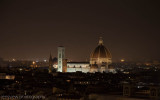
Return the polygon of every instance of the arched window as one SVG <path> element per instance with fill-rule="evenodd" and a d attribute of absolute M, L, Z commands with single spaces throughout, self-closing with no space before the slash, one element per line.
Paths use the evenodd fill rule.
<path fill-rule="evenodd" d="M 129 94 L 129 88 L 127 87 L 125 87 L 124 92 L 124 94 Z"/>
<path fill-rule="evenodd" d="M 156 96 L 156 89 L 151 89 L 151 96 Z"/>

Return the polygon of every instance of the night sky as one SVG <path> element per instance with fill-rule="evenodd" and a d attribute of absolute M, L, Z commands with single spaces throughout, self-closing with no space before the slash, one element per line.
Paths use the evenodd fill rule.
<path fill-rule="evenodd" d="M 47 0 L 0 0 L 0 57 L 5 59 L 9 59 L 16 58 L 14 59 L 33 60 L 41 60 L 48 59 L 51 51 L 53 56 L 57 56 L 57 47 L 63 45 L 66 49 L 66 56 L 69 60 L 80 61 L 84 61 L 89 58 L 90 54 L 95 48 L 98 44 L 99 37 L 102 36 L 104 41 L 104 45 L 112 52 L 113 61 L 117 61 L 123 58 L 127 60 L 150 60 L 148 59 L 156 60 L 160 60 L 160 16 L 159 3 L 152 0 Z"/>

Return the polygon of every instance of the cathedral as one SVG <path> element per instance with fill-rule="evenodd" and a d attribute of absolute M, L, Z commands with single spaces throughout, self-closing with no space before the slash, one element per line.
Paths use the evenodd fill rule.
<path fill-rule="evenodd" d="M 49 73 L 51 73 L 53 68 L 57 70 L 57 72 L 77 72 L 77 71 L 85 73 L 91 72 L 89 73 L 102 72 L 100 73 L 105 72 L 110 72 L 110 69 L 108 67 L 112 62 L 112 57 L 110 52 L 109 49 L 107 49 L 104 45 L 102 37 L 100 37 L 99 40 L 98 46 L 91 52 L 90 57 L 90 62 L 67 62 L 67 59 L 65 57 L 65 48 L 63 46 L 59 46 L 58 49 L 58 58 L 57 56 L 58 60 L 56 64 L 56 61 L 53 61 L 52 57 L 50 54 L 49 63 Z"/>
<path fill-rule="evenodd" d="M 112 63 L 111 57 L 112 58 L 110 51 L 104 46 L 103 42 L 102 37 L 100 37 L 98 46 L 97 46 L 91 54 L 90 57 L 90 72 L 104 72 L 108 71 L 108 65 Z"/>

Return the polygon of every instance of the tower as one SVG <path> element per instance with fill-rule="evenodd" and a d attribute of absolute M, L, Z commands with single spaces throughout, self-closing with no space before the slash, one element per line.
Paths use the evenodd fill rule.
<path fill-rule="evenodd" d="M 65 48 L 63 46 L 59 46 L 58 49 L 58 71 L 61 72 L 63 71 L 63 67 L 62 69 L 63 65 L 63 59 L 65 59 Z"/>
<path fill-rule="evenodd" d="M 51 73 L 52 72 L 53 62 L 51 53 L 50 52 L 49 63 L 49 73 Z"/>

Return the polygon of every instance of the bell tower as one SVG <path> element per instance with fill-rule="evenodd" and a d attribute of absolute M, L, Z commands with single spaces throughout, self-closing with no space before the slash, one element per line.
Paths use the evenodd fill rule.
<path fill-rule="evenodd" d="M 58 71 L 61 72 L 63 71 L 63 67 L 62 69 L 63 65 L 63 59 L 65 59 L 65 48 L 63 46 L 59 46 L 58 49 Z"/>

